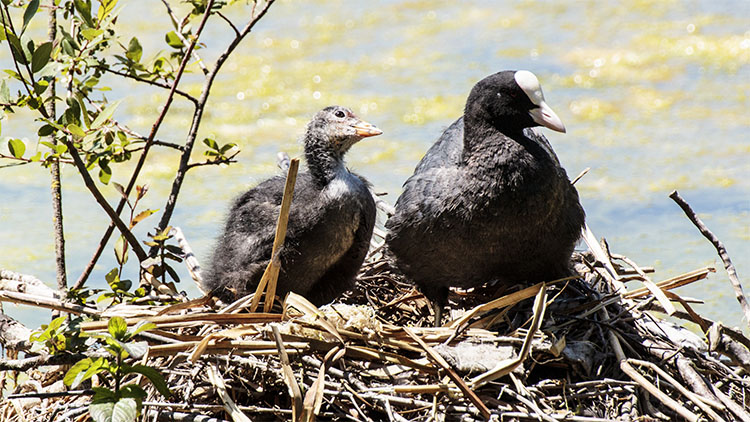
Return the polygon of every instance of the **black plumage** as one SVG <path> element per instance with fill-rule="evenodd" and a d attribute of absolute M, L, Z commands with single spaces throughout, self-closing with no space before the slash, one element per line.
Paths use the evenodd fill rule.
<path fill-rule="evenodd" d="M 552 280 L 569 274 L 569 261 L 584 224 L 584 212 L 577 193 L 546 138 L 532 127 L 542 125 L 561 132 L 565 131 L 561 121 L 545 102 L 537 78 L 529 71 L 503 71 L 485 78 L 474 86 L 467 100 L 463 116 L 451 125 L 428 151 L 404 186 L 395 206 L 396 212 L 387 222 L 387 245 L 397 267 L 418 285 L 427 298 L 433 301 L 438 321 L 450 286 L 469 288 L 494 280 L 507 284 Z"/>
<path fill-rule="evenodd" d="M 345 167 L 343 156 L 353 144 L 365 137 L 379 135 L 382 131 L 361 120 L 345 107 L 329 106 L 317 113 L 307 127 L 303 142 L 308 171 L 298 175 L 290 211 L 286 238 L 280 252 L 281 266 L 276 293 L 283 298 L 290 291 L 303 295 L 316 305 L 327 303 L 351 287 L 367 252 L 377 211 L 366 180 Z M 221 299 L 230 300 L 254 292 L 270 259 L 277 220 L 284 189 L 285 177 L 277 176 L 263 182 L 238 197 L 230 208 L 223 234 L 218 240 L 203 281 L 204 291 L 214 291 Z"/>

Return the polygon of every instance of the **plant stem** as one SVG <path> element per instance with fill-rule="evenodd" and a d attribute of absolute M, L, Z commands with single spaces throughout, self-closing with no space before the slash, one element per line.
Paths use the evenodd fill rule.
<path fill-rule="evenodd" d="M 57 285 L 59 291 L 65 291 L 67 288 L 67 282 L 65 252 L 65 240 L 63 227 L 62 194 L 60 173 L 59 156 L 52 159 L 50 166 L 51 180 L 51 194 L 53 213 L 53 224 L 55 244 Z M 56 12 L 54 5 L 54 0 L 50 0 L 51 6 L 49 10 L 48 25 L 48 40 L 54 44 L 56 36 L 57 19 Z M 55 78 L 51 79 L 49 89 L 49 99 L 46 105 L 48 115 L 51 121 L 56 119 Z M 50 135 L 47 140 L 56 146 L 59 143 L 54 135 Z"/>

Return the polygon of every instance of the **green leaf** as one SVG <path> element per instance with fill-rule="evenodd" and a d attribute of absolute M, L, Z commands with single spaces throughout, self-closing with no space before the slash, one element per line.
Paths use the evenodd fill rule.
<path fill-rule="evenodd" d="M 237 146 L 237 144 L 235 143 L 228 143 L 221 147 L 222 148 L 218 151 L 222 154 L 224 154 L 228 151 Z"/>
<path fill-rule="evenodd" d="M 149 322 L 144 320 L 137 323 L 133 330 L 133 331 L 130 332 L 131 336 L 134 336 L 142 332 L 157 328 L 156 327 L 155 323 Z"/>
<path fill-rule="evenodd" d="M 84 20 L 89 27 L 94 27 L 97 25 L 93 21 L 91 15 L 91 5 L 90 0 L 75 0 L 74 3 L 76 9 L 78 10 L 79 14 Z M 82 33 L 86 38 L 90 40 L 84 33 L 87 29 L 83 29 Z"/>
<path fill-rule="evenodd" d="M 134 384 L 129 384 L 120 388 L 119 393 L 120 397 L 131 398 L 138 400 L 136 401 L 141 401 L 147 397 L 145 390 L 138 385 Z"/>
<path fill-rule="evenodd" d="M 110 167 L 105 163 L 100 160 L 99 164 L 100 164 L 99 178 L 101 182 L 102 183 L 106 185 L 107 184 L 108 184 L 112 176 L 112 172 Z"/>
<path fill-rule="evenodd" d="M 117 399 L 115 392 L 105 387 L 92 387 L 92 389 L 95 393 L 92 398 L 91 403 L 101 403 L 110 402 L 114 403 Z"/>
<path fill-rule="evenodd" d="M 146 376 L 160 393 L 165 397 L 169 397 L 171 393 L 162 375 L 155 369 L 151 367 L 139 364 L 133 366 L 123 365 L 122 371 L 126 374 L 133 373 L 137 373 Z"/>
<path fill-rule="evenodd" d="M 86 371 L 80 374 L 81 378 L 75 385 L 77 386 L 80 382 L 84 381 L 105 370 L 109 370 L 109 363 L 103 358 L 98 358 L 93 361 L 91 365 L 86 369 Z"/>
<path fill-rule="evenodd" d="M 68 317 L 64 316 L 60 316 L 52 320 L 48 326 L 48 330 L 54 331 L 58 329 L 64 324 Z"/>
<path fill-rule="evenodd" d="M 123 100 L 119 100 L 109 105 L 97 115 L 96 119 L 91 123 L 90 128 L 93 129 L 97 129 L 108 120 L 112 117 L 116 109 Z"/>
<path fill-rule="evenodd" d="M 164 264 L 164 266 L 167 272 L 174 281 L 179 283 L 180 281 L 179 277 L 177 273 L 171 266 Z"/>
<path fill-rule="evenodd" d="M 136 63 L 140 61 L 142 54 L 142 47 L 140 43 L 136 37 L 132 37 L 130 41 L 128 46 L 128 50 L 126 53 L 126 57 Z"/>
<path fill-rule="evenodd" d="M 127 323 L 122 317 L 116 316 L 110 319 L 108 323 L 108 331 L 115 339 L 119 339 L 123 338 L 127 333 Z"/>
<path fill-rule="evenodd" d="M 48 124 L 45 124 L 38 129 L 38 136 L 43 137 L 50 135 L 55 132 L 55 128 Z"/>
<path fill-rule="evenodd" d="M 49 83 L 47 81 L 43 80 L 38 80 L 34 85 L 34 92 L 37 96 L 41 96 L 48 88 L 49 87 Z"/>
<path fill-rule="evenodd" d="M 83 374 L 92 366 L 93 362 L 92 358 L 84 358 L 72 366 L 65 375 L 63 380 L 65 385 L 70 386 L 74 388 L 82 381 Z"/>
<path fill-rule="evenodd" d="M 32 58 L 32 72 L 35 73 L 39 72 L 49 61 L 51 57 L 52 48 L 53 46 L 51 42 L 45 42 L 38 46 L 34 52 Z"/>
<path fill-rule="evenodd" d="M 168 45 L 173 48 L 179 49 L 183 48 L 183 44 L 179 37 L 175 32 L 176 31 L 170 31 L 165 35 L 165 39 Z"/>
<path fill-rule="evenodd" d="M 22 35 L 29 23 L 36 13 L 39 7 L 39 0 L 31 0 L 28 4 L 23 16 L 23 24 L 21 33 Z"/>
<path fill-rule="evenodd" d="M 100 0 L 101 5 L 99 9 L 97 14 L 97 18 L 100 22 L 108 16 L 112 11 L 117 4 L 117 0 Z"/>
<path fill-rule="evenodd" d="M 86 40 L 90 41 L 102 34 L 103 34 L 104 31 L 100 29 L 88 28 L 81 30 L 81 33 Z"/>
<path fill-rule="evenodd" d="M 119 281 L 119 270 L 116 268 L 114 268 L 108 272 L 105 276 L 105 279 L 109 286 L 114 289 L 114 285 L 115 287 Z"/>
<path fill-rule="evenodd" d="M 138 403 L 135 399 L 131 398 L 122 398 L 114 404 L 112 413 L 111 422 L 134 422 L 138 415 Z"/>
<path fill-rule="evenodd" d="M 70 56 L 74 56 L 76 55 L 75 48 L 75 44 L 70 40 L 66 38 L 64 38 L 61 43 L 61 47 L 63 52 L 67 55 Z"/>
<path fill-rule="evenodd" d="M 66 125 L 66 127 L 67 131 L 77 138 L 82 138 L 86 136 L 86 134 L 84 130 L 77 125 L 73 123 Z"/>
<path fill-rule="evenodd" d="M 127 262 L 128 254 L 127 243 L 124 236 L 120 236 L 116 242 L 115 241 L 114 250 L 117 262 L 119 265 L 123 265 Z"/>
<path fill-rule="evenodd" d="M 81 116 L 86 127 L 90 128 L 91 124 L 91 120 L 89 115 L 86 109 L 85 104 L 82 93 L 78 92 L 76 96 L 77 104 L 78 102 L 78 107 L 81 112 Z"/>
<path fill-rule="evenodd" d="M 203 143 L 213 150 L 219 150 L 219 147 L 216 141 L 210 138 L 205 138 L 203 141 Z"/>
<path fill-rule="evenodd" d="M 10 139 L 8 145 L 10 153 L 16 158 L 21 158 L 24 153 L 26 148 L 24 142 L 19 139 Z"/>
<path fill-rule="evenodd" d="M 24 54 L 24 50 L 18 37 L 12 32 L 7 32 L 7 40 L 11 47 L 13 55 L 12 57 L 19 63 L 25 65 L 29 62 L 26 59 L 26 55 Z M 16 74 L 15 78 L 21 80 L 20 76 L 15 72 L 12 74 Z M 8 72 L 8 70 L 5 71 Z"/>
<path fill-rule="evenodd" d="M 182 250 L 179 246 L 173 245 L 166 245 L 165 248 L 168 251 L 178 256 L 182 256 L 183 255 L 183 251 Z"/>

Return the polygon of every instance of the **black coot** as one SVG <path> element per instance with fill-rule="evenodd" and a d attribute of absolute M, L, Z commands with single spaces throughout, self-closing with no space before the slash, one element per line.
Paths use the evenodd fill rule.
<path fill-rule="evenodd" d="M 298 175 L 291 207 L 286 239 L 280 252 L 281 266 L 276 293 L 282 297 L 291 291 L 301 294 L 316 305 L 328 303 L 341 293 L 350 288 L 367 252 L 376 216 L 376 209 L 366 180 L 346 168 L 343 157 L 351 146 L 363 138 L 382 134 L 379 129 L 361 120 L 350 109 L 340 106 L 329 106 L 318 112 L 307 126 L 303 141 L 308 171 Z M 277 220 L 284 189 L 285 177 L 277 176 L 263 182 L 238 197 L 230 208 L 223 235 L 219 238 L 203 282 L 204 291 L 214 291 L 221 299 L 230 300 L 254 292 L 270 259 Z"/>
<path fill-rule="evenodd" d="M 395 215 L 387 221 L 387 246 L 398 268 L 416 283 L 435 306 L 437 324 L 450 286 L 469 288 L 493 280 L 508 284 L 550 280 L 568 275 L 570 257 L 579 238 L 585 217 L 577 192 L 545 137 L 533 127 L 541 125 L 560 132 L 566 132 L 562 122 L 546 103 L 536 76 L 527 71 L 503 71 L 483 79 L 474 86 L 467 100 L 463 117 L 452 124 L 429 150 L 405 184 L 403 192 L 397 201 Z"/>

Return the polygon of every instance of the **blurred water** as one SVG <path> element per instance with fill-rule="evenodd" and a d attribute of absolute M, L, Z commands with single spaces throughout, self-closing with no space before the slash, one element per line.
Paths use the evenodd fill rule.
<path fill-rule="evenodd" d="M 172 223 L 183 228 L 199 258 L 206 259 L 228 201 L 236 194 L 275 172 L 274 156 L 279 149 L 299 155 L 298 138 L 309 116 L 324 106 L 336 103 L 348 106 L 386 132 L 353 147 L 348 162 L 394 202 L 402 183 L 440 132 L 461 114 L 465 98 L 473 83 L 496 70 L 526 68 L 538 74 L 548 102 L 566 123 L 568 134 L 546 133 L 571 177 L 590 166 L 592 171 L 577 183 L 593 232 L 608 239 L 613 251 L 628 256 L 643 266 L 656 266 L 656 281 L 712 263 L 719 267 L 716 275 L 677 292 L 706 300 L 698 312 L 733 325 L 741 324 L 741 314 L 716 252 L 666 196 L 677 188 L 726 246 L 743 281 L 750 280 L 750 117 L 750 2 L 722 1 L 465 1 L 286 1 L 279 1 L 225 66 L 215 86 L 199 137 L 213 135 L 220 143 L 237 142 L 242 148 L 238 163 L 226 168 L 191 169 Z M 0 267 L 55 280 L 47 170 L 25 166 L 0 169 Z M 87 262 L 107 223 L 103 213 L 81 188 L 73 168 L 64 168 L 64 200 L 69 276 L 74 281 Z M 168 47 L 162 42 L 169 23 L 158 3 L 136 6 L 125 2 L 123 41 L 136 34 L 144 45 L 144 58 Z M 165 93 L 112 79 L 109 99 L 127 95 L 116 116 L 146 134 Z M 152 186 L 143 206 L 161 209 L 177 162 L 176 153 L 162 150 L 141 177 Z M 189 126 L 191 105 L 178 99 L 158 138 L 181 143 Z M 199 51 L 210 64 L 228 40 L 229 30 L 222 22 L 211 21 L 204 38 L 207 48 Z M 3 136 L 26 137 L 31 150 L 36 142 L 35 131 L 14 115 L 2 121 Z M 34 326 L 46 320 L 45 314 L 5 304 L 6 310 Z M 109 249 L 91 280 L 102 287 L 104 274 L 115 265 Z M 186 89 L 196 93 L 200 88 L 199 70 L 186 78 Z M 130 169 L 115 167 L 113 181 L 126 182 Z M 157 223 L 156 215 L 139 226 L 138 236 Z M 195 296 L 196 290 L 183 271 L 182 287 Z M 245 10 L 237 4 L 227 14 L 239 20 Z M 5 65 L 8 54 L 3 44 L 0 59 Z M 114 188 L 103 188 L 115 200 Z"/>

